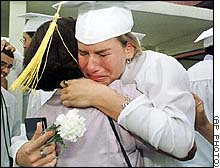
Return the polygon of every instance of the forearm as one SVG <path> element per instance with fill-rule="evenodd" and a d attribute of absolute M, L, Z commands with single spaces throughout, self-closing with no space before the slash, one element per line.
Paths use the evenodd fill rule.
<path fill-rule="evenodd" d="M 210 122 L 206 122 L 208 123 L 203 126 L 197 127 L 197 131 L 201 134 L 212 144 L 213 144 L 213 126 Z"/>
<path fill-rule="evenodd" d="M 102 93 L 95 99 L 92 100 L 94 100 L 92 104 L 101 111 L 112 118 L 116 121 L 118 120 L 118 117 L 123 109 L 122 110 L 122 105 L 125 100 L 125 96 L 124 96 L 121 94 L 112 89 L 107 86 L 103 85 L 103 87 L 99 89 L 103 90 L 98 93 Z"/>

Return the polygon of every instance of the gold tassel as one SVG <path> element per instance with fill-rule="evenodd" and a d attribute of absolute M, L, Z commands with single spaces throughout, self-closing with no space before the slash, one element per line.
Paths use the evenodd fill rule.
<path fill-rule="evenodd" d="M 9 89 L 14 90 L 21 88 L 23 92 L 28 88 L 30 87 L 31 89 L 36 89 L 39 79 L 40 81 L 39 75 L 39 71 L 44 53 L 49 42 L 49 46 L 47 52 L 46 59 L 42 73 L 40 76 L 41 77 L 43 73 L 44 69 L 46 65 L 48 53 L 49 52 L 50 44 L 52 40 L 52 36 L 55 29 L 57 20 L 59 17 L 59 13 L 61 6 L 62 3 L 60 3 L 56 13 L 55 14 L 53 20 L 48 29 L 36 53 L 29 64 L 27 66 L 19 76 L 12 84 Z"/>

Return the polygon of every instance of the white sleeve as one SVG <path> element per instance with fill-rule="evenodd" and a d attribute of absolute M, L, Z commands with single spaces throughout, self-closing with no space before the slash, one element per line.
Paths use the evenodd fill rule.
<path fill-rule="evenodd" d="M 13 96 L 11 100 L 12 103 L 10 109 L 11 107 L 12 116 L 13 120 L 13 124 L 11 137 L 16 136 L 14 135 L 18 135 L 20 134 L 20 130 L 19 128 L 22 122 L 21 120 L 22 120 L 18 111 L 18 103 L 14 96 Z"/>
<path fill-rule="evenodd" d="M 13 167 L 20 167 L 16 164 L 15 159 L 16 161 L 16 156 L 17 152 L 22 145 L 28 141 L 27 136 L 26 138 L 26 134 L 25 125 L 23 124 L 21 124 L 21 134 L 20 136 L 16 136 L 12 137 L 11 142 L 10 152 L 10 156 L 12 157 L 14 162 L 13 163 Z"/>
<path fill-rule="evenodd" d="M 132 101 L 119 115 L 118 122 L 120 124 L 128 130 L 134 133 L 156 148 L 180 158 L 183 158 L 187 156 L 194 143 L 194 135 L 195 107 L 194 100 L 189 90 L 189 82 L 187 74 L 184 68 L 181 67 L 172 60 L 165 63 L 157 63 L 150 68 L 139 75 L 136 79 L 137 87 L 143 94 Z"/>
<path fill-rule="evenodd" d="M 24 57 L 20 52 L 16 50 L 14 53 L 15 58 L 13 64 L 13 68 L 16 73 L 17 76 L 19 76 L 23 69 L 23 63 Z"/>

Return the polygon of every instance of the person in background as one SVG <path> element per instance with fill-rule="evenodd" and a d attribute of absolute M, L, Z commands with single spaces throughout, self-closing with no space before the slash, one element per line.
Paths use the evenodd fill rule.
<path fill-rule="evenodd" d="M 204 60 L 197 63 L 188 69 L 188 73 L 189 75 L 191 88 L 192 92 L 198 94 L 197 98 L 199 103 L 198 106 L 200 106 L 200 111 L 205 111 L 205 113 L 207 117 L 201 117 L 196 123 L 196 130 L 202 134 L 212 145 L 213 143 L 213 136 L 210 136 L 210 133 L 213 133 L 213 131 L 208 131 L 206 130 L 210 130 L 210 125 L 214 124 L 213 123 L 213 70 L 213 58 L 214 54 L 213 35 L 213 28 L 211 28 L 201 33 L 201 35 L 194 41 L 196 42 L 203 41 L 203 45 L 205 49 L 205 55 Z M 198 121 L 202 121 L 201 123 Z M 207 119 L 204 118 L 209 118 Z"/>
<path fill-rule="evenodd" d="M 26 53 L 26 49 L 27 50 L 38 27 L 44 23 L 53 19 L 53 16 L 49 15 L 42 14 L 38 13 L 27 13 L 17 16 L 24 18 L 28 20 L 26 24 L 25 25 L 23 32 L 23 39 L 22 37 L 21 41 L 23 45 L 24 50 L 24 54 Z"/>
<path fill-rule="evenodd" d="M 1 79 L 4 81 L 1 81 L 1 84 L 3 84 L 5 89 L 7 90 L 7 80 L 6 78 L 10 72 L 11 68 L 12 68 L 14 59 L 14 55 L 12 51 L 10 50 L 6 50 L 4 47 L 1 51 Z"/>
<path fill-rule="evenodd" d="M 27 13 L 19 15 L 18 17 L 23 17 L 21 18 L 27 19 L 23 32 L 23 38 L 19 41 L 21 41 L 24 49 L 24 54 L 26 53 L 26 49 L 27 50 L 38 27 L 44 23 L 53 19 L 53 16 L 39 13 L 34 13 L 30 12 L 32 13 Z M 30 93 L 26 99 L 24 99 L 28 101 L 26 103 L 27 109 L 24 116 L 29 117 L 31 114 L 37 112 L 40 107 L 43 104 L 52 96 L 53 92 L 54 91 L 47 92 L 42 90 L 38 90 L 34 93 Z M 23 55 L 21 60 L 20 58 L 20 61 L 15 61 L 18 62 L 14 67 L 18 68 L 17 77 L 23 69 Z M 16 51 L 15 47 L 11 44 L 8 42 L 5 41 L 1 43 L 1 46 L 5 46 L 9 48 L 10 50 L 15 51 Z"/>
<path fill-rule="evenodd" d="M 164 54 L 152 51 L 142 51 L 136 38 L 130 33 L 133 26 L 133 19 L 131 11 L 119 2 L 99 2 L 91 3 L 87 2 L 80 6 L 76 26 L 76 38 L 78 41 L 78 54 L 79 64 L 84 73 L 87 78 L 82 79 L 68 80 L 67 85 L 61 84 L 63 88 L 61 91 L 61 99 L 63 104 L 68 107 L 95 107 L 113 119 L 126 129 L 150 144 L 155 151 L 162 151 L 168 155 L 167 157 L 172 156 L 181 160 L 186 160 L 193 157 L 195 152 L 194 137 L 195 104 L 192 94 L 190 93 L 188 76 L 186 71 L 177 60 Z M 108 87 L 109 84 L 119 79 L 125 84 L 135 84 L 137 89 L 142 93 L 135 100 L 116 92 Z M 66 0 L 62 7 L 69 6 L 80 5 Z M 150 158 L 151 154 L 150 151 L 146 156 Z"/>
<path fill-rule="evenodd" d="M 24 54 L 26 53 L 27 49 L 28 49 L 34 35 L 38 28 L 44 23 L 52 20 L 53 18 L 53 16 L 39 13 L 34 13 L 30 12 L 32 13 L 26 13 L 18 16 L 28 20 L 26 24 L 25 25 L 23 32 L 23 39 L 21 39 L 21 41 L 23 45 L 24 50 Z M 27 107 L 27 111 L 25 116 L 28 117 L 32 115 L 30 114 L 37 112 L 40 107 L 43 104 L 51 97 L 54 92 L 52 91 L 49 92 L 41 90 L 38 90 L 34 93 L 30 92 L 28 98 Z"/>
<path fill-rule="evenodd" d="M 8 82 L 5 75 L 2 74 L 3 70 L 2 72 L 2 68 L 1 71 L 1 86 L 5 89 L 7 90 L 8 88 Z M 8 40 L 9 39 L 5 37 L 1 37 L 1 51 L 6 50 L 10 50 L 12 52 L 14 52 L 14 49 L 11 50 L 10 48 L 8 49 L 9 48 L 5 47 L 5 44 Z M 13 64 L 14 62 L 14 57 L 13 59 Z"/>
<path fill-rule="evenodd" d="M 190 85 L 191 91 L 195 93 L 203 100 L 206 114 L 208 118 L 211 123 L 213 122 L 213 58 L 214 54 L 213 37 L 213 28 L 211 28 L 201 33 L 201 35 L 194 41 L 197 42 L 202 41 L 205 49 L 205 56 L 203 61 L 200 61 L 188 69 L 188 73 L 190 80 Z"/>
<path fill-rule="evenodd" d="M 23 38 L 19 41 L 21 41 L 24 49 L 24 55 L 31 42 L 33 36 L 39 26 L 45 22 L 49 21 L 53 19 L 53 16 L 37 13 L 26 13 L 18 16 L 23 18 L 28 20 L 27 21 L 24 27 L 23 34 Z M 9 39 L 7 39 L 3 38 L 2 40 L 1 38 L 1 51 L 4 46 L 6 47 L 6 50 L 10 50 L 13 52 L 15 52 L 15 55 L 18 55 L 18 58 L 15 59 L 15 63 L 14 68 L 16 72 L 16 73 L 18 76 L 23 69 L 23 55 L 18 51 L 16 49 L 11 43 L 10 45 Z M 17 52 L 19 53 L 16 53 Z"/>
<path fill-rule="evenodd" d="M 20 128 L 21 120 L 19 120 L 19 115 L 17 105 L 18 107 L 17 102 L 15 98 L 12 94 L 7 91 L 7 86 L 3 85 L 2 81 L 5 79 L 5 83 L 3 84 L 7 84 L 7 82 L 6 78 L 9 73 L 14 61 L 14 54 L 10 50 L 6 50 L 4 47 L 1 53 L 1 167 L 11 167 L 13 162 L 11 157 L 10 156 L 9 152 L 9 148 L 11 144 L 11 138 L 16 135 L 19 135 L 20 131 Z"/>
<path fill-rule="evenodd" d="M 203 42 L 203 45 L 205 49 L 205 54 L 204 60 L 197 63 L 188 69 L 188 73 L 190 81 L 190 88 L 192 92 L 196 102 L 196 109 L 195 134 L 195 138 L 197 145 L 197 151 L 194 158 L 190 161 L 182 162 L 182 167 L 195 167 L 193 166 L 202 167 L 213 167 L 213 124 L 212 126 L 213 120 L 213 57 L 214 53 L 213 38 L 213 28 L 211 28 L 203 32 L 202 32 L 194 42 L 199 42 L 199 41 Z"/>
<path fill-rule="evenodd" d="M 8 77 L 7 81 L 7 83 L 9 79 L 10 81 L 12 77 L 13 80 L 13 76 L 16 76 L 17 77 L 23 69 L 23 55 L 17 50 L 16 49 L 13 45 L 11 45 L 9 41 L 10 39 L 6 37 L 1 37 L 1 51 L 2 51 L 4 47 L 6 49 L 4 50 L 9 50 L 13 52 L 14 53 L 14 57 L 13 66 L 12 70 Z"/>

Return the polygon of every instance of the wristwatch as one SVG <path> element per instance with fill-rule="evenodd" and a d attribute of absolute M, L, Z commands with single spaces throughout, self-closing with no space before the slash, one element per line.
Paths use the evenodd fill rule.
<path fill-rule="evenodd" d="M 123 110 L 126 106 L 128 106 L 128 105 L 132 100 L 130 97 L 126 96 L 125 100 L 122 105 Z"/>

